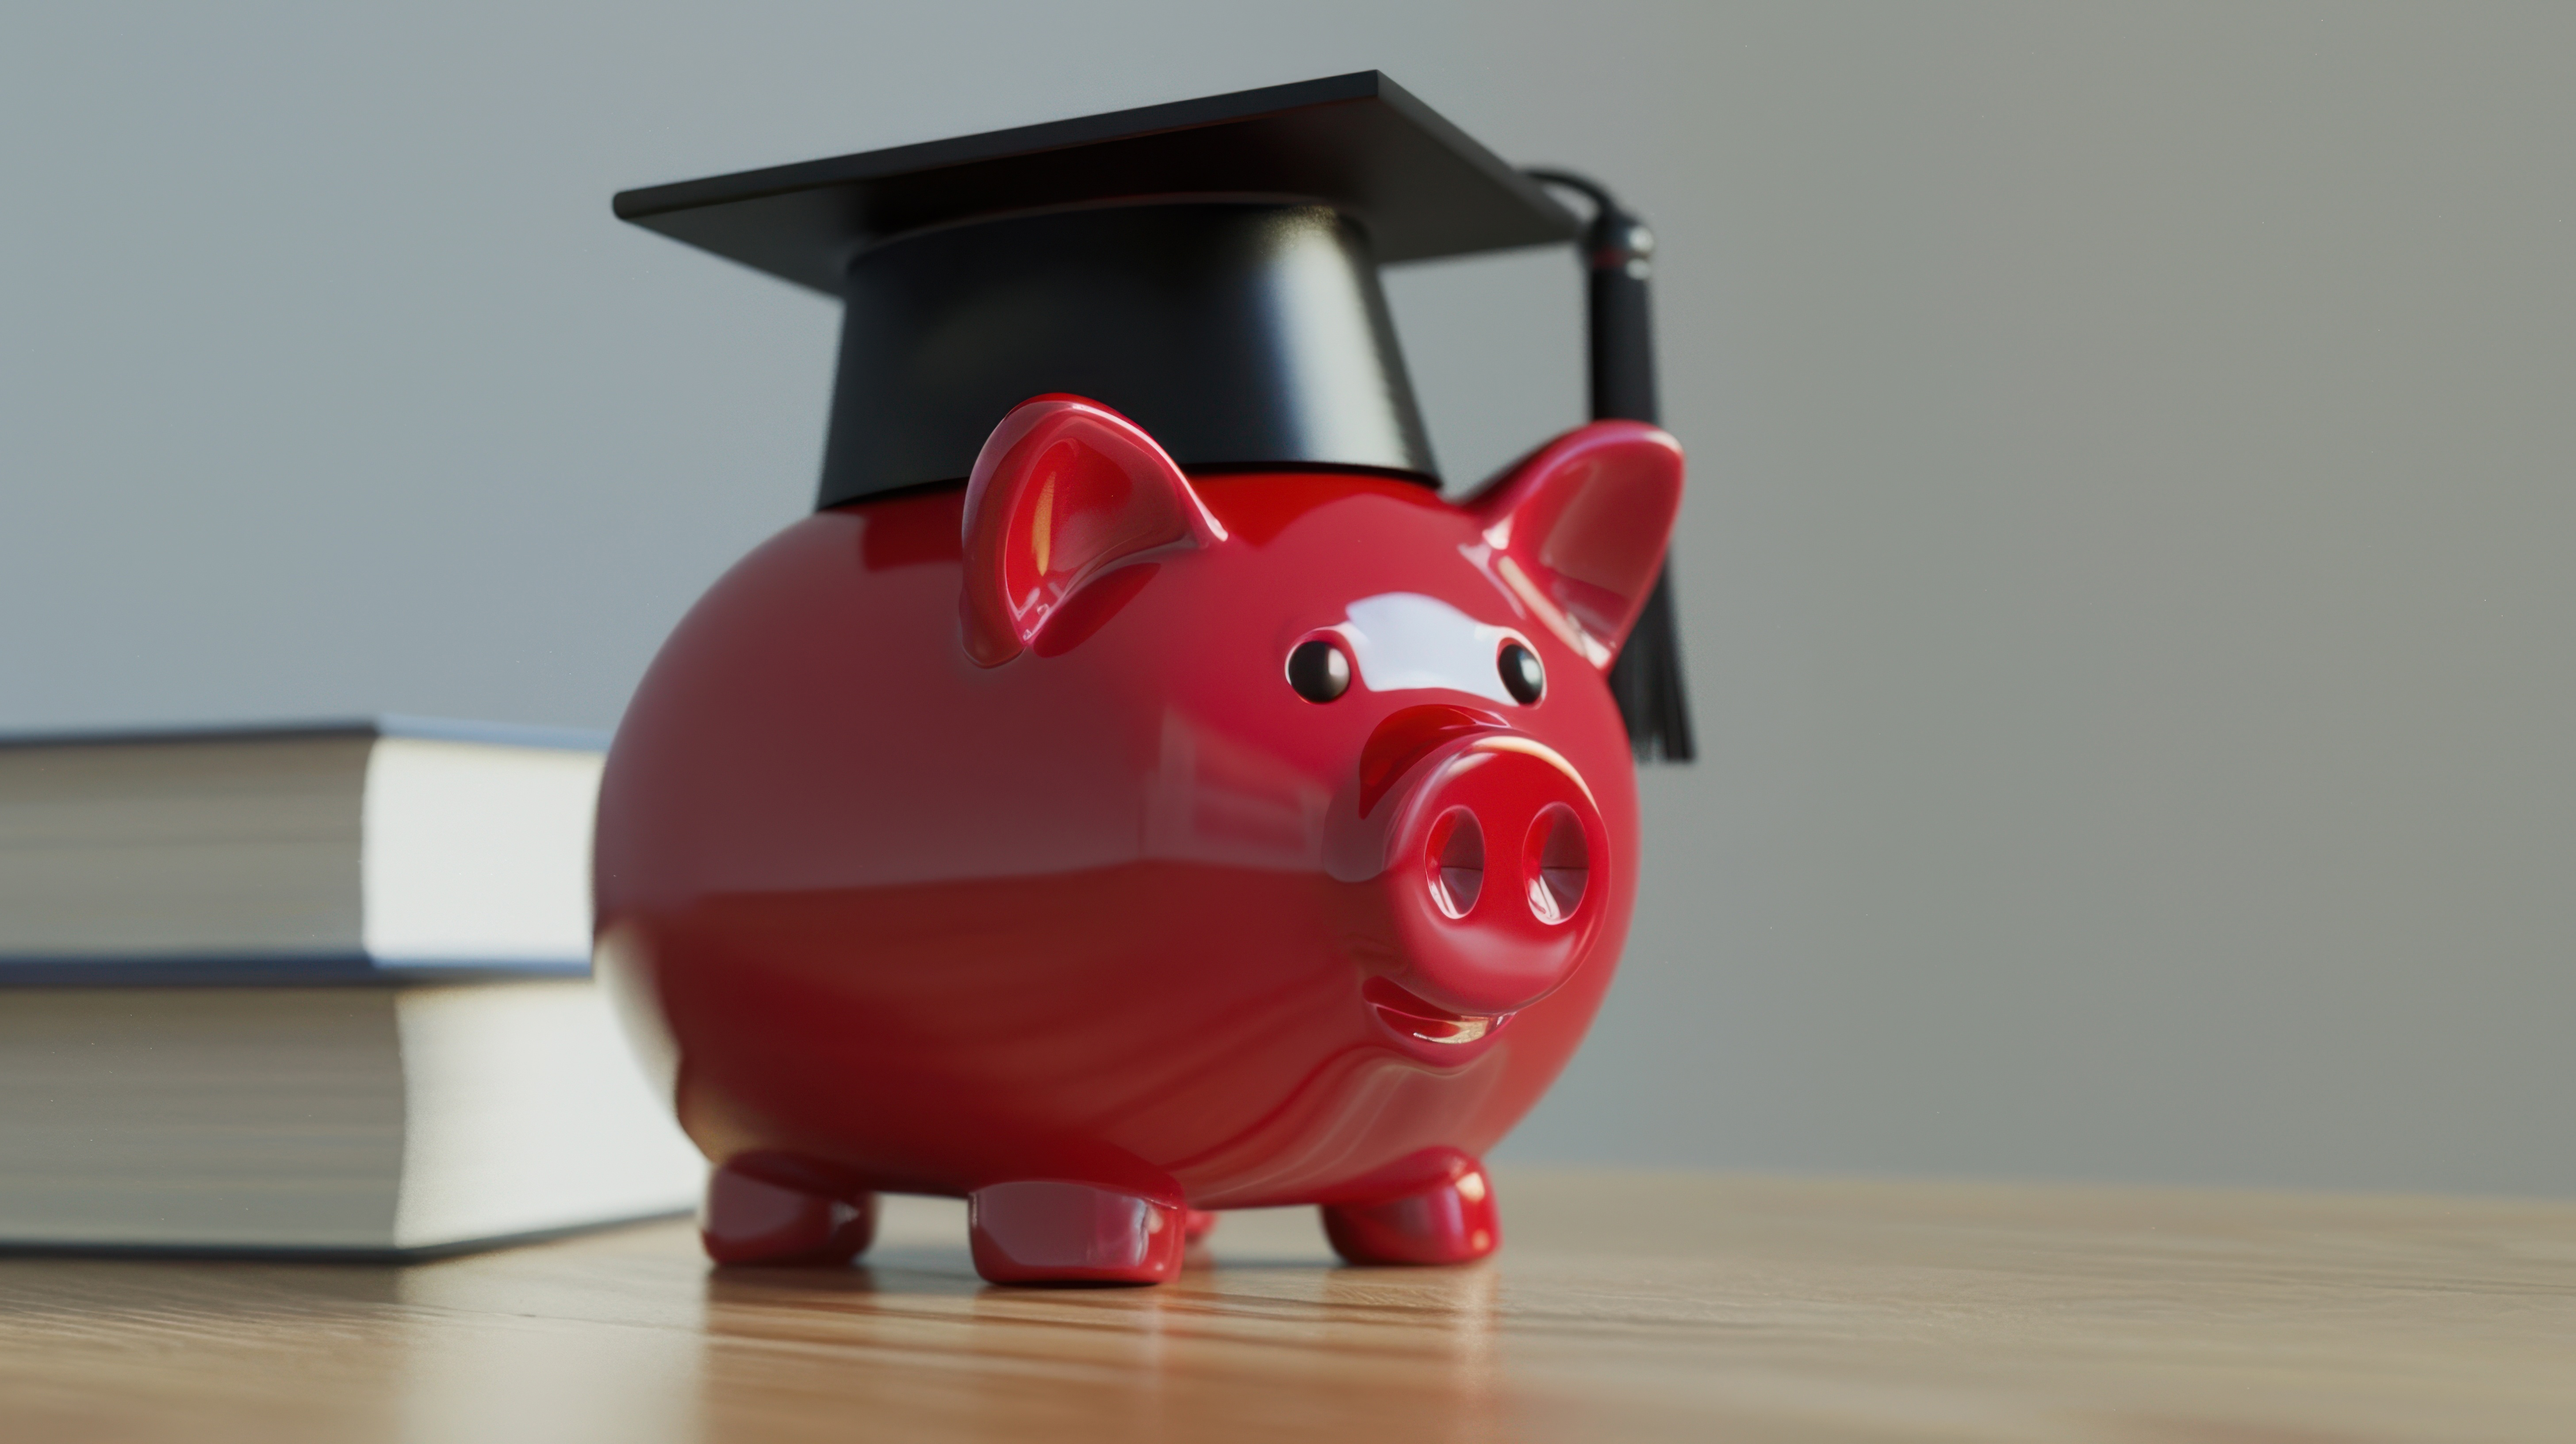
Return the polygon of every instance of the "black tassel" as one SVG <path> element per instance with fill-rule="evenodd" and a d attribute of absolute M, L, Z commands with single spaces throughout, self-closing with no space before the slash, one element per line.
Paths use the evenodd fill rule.
<path fill-rule="evenodd" d="M 1621 207 L 1605 188 L 1586 177 L 1558 170 L 1530 170 L 1531 178 L 1579 192 L 1592 201 L 1593 215 L 1582 242 L 1587 273 L 1590 404 L 1592 418 L 1660 422 L 1652 337 L 1650 297 L 1652 234 L 1639 217 Z M 1607 678 L 1639 761 L 1687 762 L 1695 757 L 1695 747 L 1675 614 L 1669 558 Z"/>
<path fill-rule="evenodd" d="M 1608 675 L 1608 683 L 1625 722 L 1635 754 L 1642 761 L 1690 762 L 1695 758 L 1695 746 L 1667 569 L 1659 579 Z"/>

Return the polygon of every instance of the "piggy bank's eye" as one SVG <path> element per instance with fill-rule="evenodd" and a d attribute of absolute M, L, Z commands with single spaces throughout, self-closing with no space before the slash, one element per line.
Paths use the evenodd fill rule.
<path fill-rule="evenodd" d="M 1351 679 L 1350 662 L 1342 650 L 1329 642 L 1318 639 L 1299 643 L 1288 658 L 1287 674 L 1291 687 L 1309 702 L 1326 703 L 1338 698 L 1347 690 Z"/>
<path fill-rule="evenodd" d="M 1535 704 L 1545 693 L 1545 675 L 1542 663 L 1532 651 L 1518 642 L 1508 642 L 1501 648 L 1498 658 L 1498 668 L 1503 684 L 1512 697 L 1522 704 Z"/>

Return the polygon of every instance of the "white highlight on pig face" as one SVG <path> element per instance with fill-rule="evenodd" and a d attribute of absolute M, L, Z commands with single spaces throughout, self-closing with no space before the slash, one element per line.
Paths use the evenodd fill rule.
<path fill-rule="evenodd" d="M 1393 592 L 1353 601 L 1347 608 L 1348 621 L 1331 629 L 1347 642 L 1363 685 L 1374 692 L 1437 688 L 1464 692 L 1505 705 L 1516 705 L 1503 684 L 1496 660 L 1506 641 L 1528 642 L 1518 631 L 1482 623 L 1445 601 L 1419 593 Z"/>

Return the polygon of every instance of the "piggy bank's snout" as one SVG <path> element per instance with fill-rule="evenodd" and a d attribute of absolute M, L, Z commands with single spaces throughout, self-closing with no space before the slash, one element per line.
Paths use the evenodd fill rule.
<path fill-rule="evenodd" d="M 1382 884 L 1390 889 L 1407 967 L 1397 981 L 1429 1003 L 1464 1014 L 1490 1016 L 1516 1011 L 1551 992 L 1581 964 L 1609 901 L 1600 876 L 1608 860 L 1599 806 L 1578 773 L 1555 751 L 1513 732 L 1476 735 L 1437 760 L 1405 796 Z"/>

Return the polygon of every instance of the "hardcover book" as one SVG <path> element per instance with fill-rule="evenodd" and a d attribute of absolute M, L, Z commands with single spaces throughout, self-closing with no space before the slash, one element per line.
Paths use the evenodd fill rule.
<path fill-rule="evenodd" d="M 306 982 L 353 978 L 493 974 L 587 975 L 589 958 L 589 834 L 606 740 L 601 734 L 388 718 L 260 729 L 0 738 L 0 982 Z"/>

